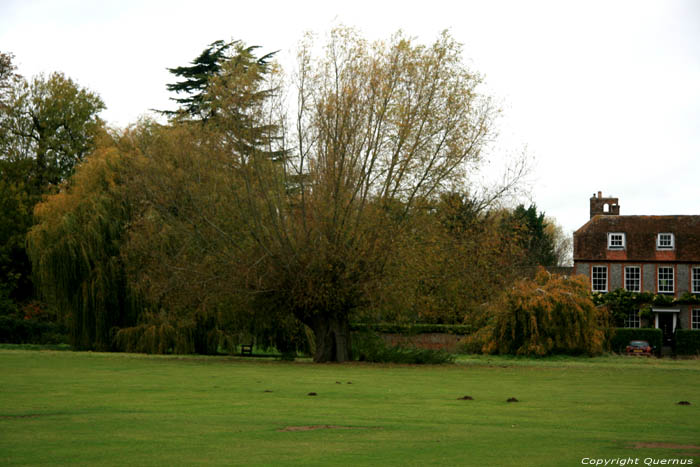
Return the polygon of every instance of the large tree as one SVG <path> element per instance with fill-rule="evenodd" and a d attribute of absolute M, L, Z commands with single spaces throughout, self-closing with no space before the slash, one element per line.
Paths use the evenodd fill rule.
<path fill-rule="evenodd" d="M 445 193 L 420 214 L 412 217 L 411 242 L 404 242 L 389 259 L 379 293 L 372 295 L 370 304 L 363 309 L 363 318 L 391 321 L 399 320 L 449 324 L 460 323 L 471 324 L 483 304 L 495 297 L 516 278 L 516 266 L 521 262 L 525 252 L 509 233 L 501 229 L 501 220 L 508 212 L 497 205 L 490 205 L 480 198 L 464 193 Z"/>
<path fill-rule="evenodd" d="M 101 133 L 101 122 L 96 115 L 105 107 L 99 97 L 60 73 L 36 77 L 28 81 L 16 73 L 11 54 L 0 52 L 0 301 L 17 304 L 30 298 L 33 292 L 30 263 L 25 250 L 25 236 L 33 221 L 33 206 L 48 192 L 55 192 L 58 185 L 72 174 L 74 168 L 95 146 L 95 140 Z"/>
<path fill-rule="evenodd" d="M 135 324 L 140 304 L 128 284 L 120 253 L 132 209 L 137 203 L 130 199 L 123 180 L 125 166 L 137 151 L 123 144 L 118 148 L 107 140 L 78 167 L 69 185 L 57 193 L 49 196 L 35 208 L 37 223 L 27 235 L 28 250 L 33 263 L 34 279 L 44 297 L 59 313 L 69 326 L 73 346 L 79 349 L 111 350 L 112 344 L 111 329 Z"/>
<path fill-rule="evenodd" d="M 95 146 L 95 139 L 102 125 L 98 115 L 105 105 L 97 95 L 77 85 L 74 81 L 60 73 L 53 73 L 48 76 L 40 75 L 29 81 L 21 80 L 15 85 L 8 88 L 0 118 L 0 130 L 4 135 L 0 152 L 2 158 L 13 162 L 30 161 L 32 169 L 28 175 L 39 191 L 44 191 L 47 185 L 56 185 L 70 176 L 74 168 Z"/>
<path fill-rule="evenodd" d="M 494 111 L 489 100 L 479 93 L 480 77 L 464 66 L 461 47 L 446 33 L 428 47 L 397 34 L 388 42 L 367 43 L 350 29 L 333 30 L 322 57 L 313 56 L 310 42 L 301 46 L 295 84 L 297 95 L 294 119 L 286 120 L 277 103 L 283 101 L 276 68 L 227 62 L 227 69 L 210 88 L 208 100 L 216 105 L 215 118 L 206 125 L 182 125 L 160 133 L 160 143 L 154 139 L 140 185 L 150 190 L 148 212 L 135 224 L 131 246 L 142 260 L 140 282 L 162 296 L 212 297 L 218 294 L 248 295 L 254 305 L 290 316 L 312 328 L 315 338 L 315 361 L 344 361 L 350 358 L 349 317 L 380 284 L 389 260 L 400 245 L 412 242 L 410 226 L 417 213 L 441 195 L 463 185 L 480 160 L 483 147 L 489 140 Z M 160 248 L 153 248 L 144 238 L 158 239 Z"/>
<path fill-rule="evenodd" d="M 520 203 L 511 214 L 504 217 L 503 221 L 504 227 L 512 236 L 515 242 L 519 243 L 526 253 L 520 265 L 530 268 L 535 268 L 539 266 L 557 266 L 559 258 L 555 236 L 556 232 L 554 228 L 549 226 L 549 222 L 543 212 L 538 212 L 536 204 L 532 204 L 527 208 Z"/>

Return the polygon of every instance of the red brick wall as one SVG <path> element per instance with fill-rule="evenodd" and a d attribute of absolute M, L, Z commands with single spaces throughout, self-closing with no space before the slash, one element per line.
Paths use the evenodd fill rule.
<path fill-rule="evenodd" d="M 387 345 L 395 346 L 399 345 L 410 346 L 423 349 L 442 350 L 449 352 L 456 352 L 461 342 L 466 336 L 442 333 L 428 333 L 418 334 L 411 336 L 405 336 L 398 334 L 383 334 L 379 334 Z"/>

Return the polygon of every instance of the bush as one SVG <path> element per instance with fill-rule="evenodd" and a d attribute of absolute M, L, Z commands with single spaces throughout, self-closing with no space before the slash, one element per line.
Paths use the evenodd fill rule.
<path fill-rule="evenodd" d="M 676 331 L 676 353 L 679 355 L 700 355 L 700 330 L 680 329 Z"/>
<path fill-rule="evenodd" d="M 655 351 L 659 354 L 661 350 L 663 334 L 661 329 L 651 328 L 615 328 L 610 341 L 610 350 L 614 352 L 622 353 L 631 340 L 645 340 L 649 342 L 652 347 L 655 347 Z"/>
<path fill-rule="evenodd" d="M 356 358 L 360 361 L 383 363 L 426 364 L 435 364 L 450 363 L 454 362 L 455 357 L 447 352 L 440 350 L 423 349 L 404 347 L 399 346 L 395 347 L 386 345 L 380 336 L 373 332 L 369 331 L 355 334 L 353 337 L 353 348 Z"/>
<path fill-rule="evenodd" d="M 540 268 L 534 280 L 526 279 L 521 280 L 485 308 L 487 324 L 467 340 L 466 348 L 479 348 L 482 353 L 540 356 L 556 354 L 582 354 L 595 355 L 603 352 L 605 340 L 607 312 L 596 307 L 590 297 L 588 280 L 582 276 L 567 277 L 554 275 Z"/>
<path fill-rule="evenodd" d="M 0 316 L 0 342 L 16 344 L 59 344 L 68 342 L 69 339 L 67 329 L 63 326 L 57 323 L 40 321 L 39 320 L 18 318 L 14 316 Z"/>

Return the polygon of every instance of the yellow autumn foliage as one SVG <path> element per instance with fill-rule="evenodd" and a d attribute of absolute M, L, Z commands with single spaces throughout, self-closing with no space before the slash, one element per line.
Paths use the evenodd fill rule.
<path fill-rule="evenodd" d="M 596 355 L 603 352 L 607 325 L 604 312 L 596 308 L 590 297 L 587 280 L 582 276 L 568 277 L 550 274 L 541 267 L 534 279 L 521 279 L 486 308 L 489 318 L 486 326 L 472 337 L 472 344 L 476 344 L 483 353 L 540 356 L 555 354 L 581 354 Z"/>

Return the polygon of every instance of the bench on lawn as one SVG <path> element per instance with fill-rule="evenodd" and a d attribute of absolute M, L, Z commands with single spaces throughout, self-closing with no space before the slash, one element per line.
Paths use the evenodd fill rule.
<path fill-rule="evenodd" d="M 252 352 L 253 344 L 241 344 L 241 356 L 246 356 L 244 355 L 252 356 Z"/>

